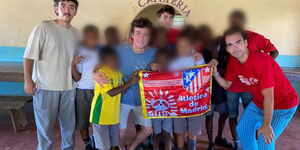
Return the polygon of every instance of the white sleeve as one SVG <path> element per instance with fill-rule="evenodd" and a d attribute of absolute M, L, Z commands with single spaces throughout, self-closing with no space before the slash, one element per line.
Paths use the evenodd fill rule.
<path fill-rule="evenodd" d="M 76 68 L 79 73 L 82 73 L 83 71 L 83 61 L 82 61 L 76 65 Z M 79 48 L 76 53 L 77 53 L 76 56 L 82 56 L 83 54 L 82 55 L 83 52 L 81 48 Z"/>
<path fill-rule="evenodd" d="M 206 63 L 203 57 L 200 61 L 195 62 L 196 65 L 202 65 Z"/>

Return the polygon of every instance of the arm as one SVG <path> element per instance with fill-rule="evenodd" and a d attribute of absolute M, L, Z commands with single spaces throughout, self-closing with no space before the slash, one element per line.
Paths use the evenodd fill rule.
<path fill-rule="evenodd" d="M 279 54 L 279 51 L 277 50 L 273 50 L 275 51 L 270 52 L 270 56 L 272 56 L 275 60 Z"/>
<path fill-rule="evenodd" d="M 99 72 L 98 71 L 102 66 L 101 64 L 97 64 L 94 68 L 92 76 L 93 80 L 97 83 L 103 88 L 103 85 L 101 84 L 108 84 L 109 82 L 108 83 L 109 78 L 107 77 L 105 73 Z"/>
<path fill-rule="evenodd" d="M 228 89 L 232 84 L 232 82 L 231 81 L 227 81 L 226 79 L 221 76 L 217 70 L 218 61 L 216 59 L 212 59 L 208 64 L 211 66 L 212 66 L 214 73 L 213 71 L 213 75 L 215 79 L 218 83 L 218 84 L 224 88 L 224 89 Z"/>
<path fill-rule="evenodd" d="M 123 93 L 132 85 L 138 82 L 139 78 L 139 77 L 137 74 L 133 76 L 128 82 L 123 85 L 112 89 L 107 92 L 111 97 L 115 96 L 121 93 Z"/>
<path fill-rule="evenodd" d="M 81 56 L 78 56 L 74 57 L 74 58 L 72 62 L 72 65 L 71 70 L 73 79 L 77 82 L 81 79 L 81 73 L 78 72 L 76 65 L 79 64 L 82 58 Z"/>
<path fill-rule="evenodd" d="M 34 60 L 26 58 L 25 57 L 24 62 L 24 90 L 25 92 L 30 95 L 34 95 L 34 94 L 36 90 L 36 85 L 33 81 L 32 79 L 32 75 Z"/>
<path fill-rule="evenodd" d="M 272 42 L 268 39 L 264 37 L 264 36 L 257 33 L 254 34 L 256 34 L 256 38 L 255 38 L 257 46 L 259 50 L 263 50 L 265 53 L 269 53 L 274 59 L 278 56 L 279 52 Z"/>
<path fill-rule="evenodd" d="M 217 72 L 215 71 L 217 70 L 215 66 L 214 68 L 214 72 L 213 75 L 215 79 L 218 83 L 218 84 L 224 88 L 224 89 L 228 89 L 232 84 L 232 82 L 230 81 L 228 81 L 225 79 Z"/>
<path fill-rule="evenodd" d="M 258 136 L 261 134 L 259 133 L 263 134 L 265 140 L 267 144 L 270 144 L 274 139 L 274 134 L 273 130 L 271 126 L 271 122 L 273 113 L 274 101 L 274 87 L 269 87 L 271 88 L 266 88 L 262 90 L 262 92 L 264 99 L 263 105 L 264 119 L 263 124 L 258 130 Z"/>

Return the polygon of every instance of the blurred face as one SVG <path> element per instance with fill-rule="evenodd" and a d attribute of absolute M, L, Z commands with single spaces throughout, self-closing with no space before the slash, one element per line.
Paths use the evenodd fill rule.
<path fill-rule="evenodd" d="M 118 62 L 116 56 L 112 55 L 107 55 L 103 61 L 102 60 L 102 64 L 108 66 L 113 69 L 118 69 Z"/>
<path fill-rule="evenodd" d="M 155 42 L 158 47 L 163 48 L 167 47 L 168 42 L 167 38 L 167 34 L 164 32 L 160 33 L 157 33 L 156 37 L 155 38 Z"/>
<path fill-rule="evenodd" d="M 232 17 L 229 19 L 229 23 L 230 27 L 233 27 L 244 28 L 245 24 L 246 21 L 243 19 L 239 17 Z"/>
<path fill-rule="evenodd" d="M 201 43 L 204 44 L 208 44 L 206 43 L 213 40 L 213 34 L 211 30 L 207 29 L 203 30 L 202 29 L 199 33 L 199 38 Z"/>
<path fill-rule="evenodd" d="M 158 24 L 159 24 L 169 29 L 170 28 L 172 27 L 173 23 L 174 16 L 173 16 L 170 14 L 166 12 L 164 13 L 162 13 L 160 17 L 157 18 L 157 20 Z"/>
<path fill-rule="evenodd" d="M 235 34 L 225 36 L 226 48 L 227 52 L 232 56 L 238 59 L 244 58 L 246 54 L 247 56 L 247 50 L 248 52 L 247 45 L 247 40 L 244 40 L 241 34 L 239 33 L 233 33 Z"/>
<path fill-rule="evenodd" d="M 192 55 L 193 45 L 191 41 L 189 39 L 185 38 L 180 38 L 177 40 L 176 47 L 176 51 L 179 57 L 180 56 L 187 57 Z"/>
<path fill-rule="evenodd" d="M 164 54 L 160 53 L 157 55 L 156 61 L 161 67 L 162 70 L 161 71 L 167 70 L 170 59 L 171 58 L 167 55 L 169 54 L 162 53 Z"/>
<path fill-rule="evenodd" d="M 92 48 L 96 47 L 99 43 L 99 36 L 96 32 L 88 31 L 90 32 L 86 32 L 83 36 L 83 41 L 84 45 L 86 45 L 88 47 L 92 47 Z"/>
<path fill-rule="evenodd" d="M 146 28 L 144 28 L 134 27 L 134 30 L 132 35 L 133 41 L 133 45 L 138 48 L 141 49 L 142 49 L 148 46 L 150 38 L 150 29 Z"/>
<path fill-rule="evenodd" d="M 57 15 L 59 20 L 62 20 L 66 22 L 70 23 L 74 16 L 76 15 L 77 11 L 75 5 L 75 3 L 70 1 L 60 1 L 56 7 L 55 8 L 55 12 Z"/>
<path fill-rule="evenodd" d="M 106 40 L 107 44 L 111 45 L 118 44 L 120 42 L 119 38 L 119 34 L 117 33 L 113 33 L 115 34 L 107 34 L 106 36 Z"/>

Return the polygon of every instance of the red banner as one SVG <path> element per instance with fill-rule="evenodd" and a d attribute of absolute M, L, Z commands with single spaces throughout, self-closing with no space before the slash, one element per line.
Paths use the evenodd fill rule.
<path fill-rule="evenodd" d="M 206 65 L 196 67 L 181 71 L 169 72 L 162 72 L 164 73 L 154 72 L 142 71 L 138 74 L 141 78 L 139 83 L 140 87 L 141 98 L 142 102 L 143 114 L 145 118 L 176 118 L 196 116 L 203 114 L 209 111 L 211 102 L 210 100 L 211 96 L 212 68 Z"/>

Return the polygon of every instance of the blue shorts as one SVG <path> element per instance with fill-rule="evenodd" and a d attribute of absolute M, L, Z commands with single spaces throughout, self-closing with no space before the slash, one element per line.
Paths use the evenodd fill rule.
<path fill-rule="evenodd" d="M 229 118 L 237 118 L 239 114 L 239 108 L 238 110 L 239 104 L 239 99 L 241 98 L 243 105 L 244 109 L 246 108 L 248 104 L 252 101 L 253 96 L 248 92 L 244 92 L 238 93 L 227 91 L 227 102 L 228 114 Z"/>

